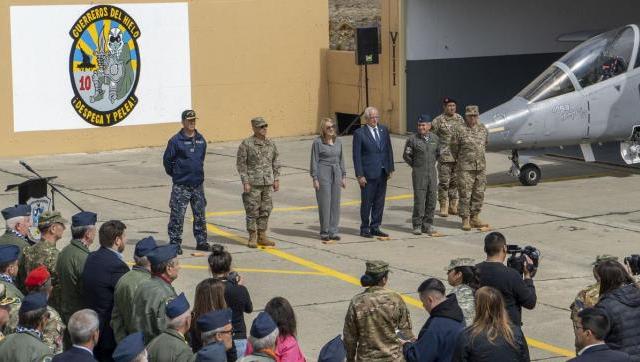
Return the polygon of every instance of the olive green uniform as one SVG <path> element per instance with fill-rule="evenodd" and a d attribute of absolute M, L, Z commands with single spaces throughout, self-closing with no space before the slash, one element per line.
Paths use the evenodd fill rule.
<path fill-rule="evenodd" d="M 145 343 L 149 343 L 153 338 L 159 335 L 166 329 L 167 319 L 165 309 L 167 302 L 171 299 L 175 298 L 177 295 L 173 287 L 162 279 L 153 275 L 149 280 L 142 282 L 137 289 L 134 296 L 133 309 L 136 331 L 141 331 L 144 335 Z"/>
<path fill-rule="evenodd" d="M 412 168 L 412 182 L 414 193 L 414 200 L 412 222 L 414 229 L 422 229 L 433 224 L 436 202 L 438 181 L 437 176 L 436 163 L 439 153 L 439 137 L 430 131 L 424 136 L 417 134 L 410 136 L 406 141 L 402 159 Z"/>
<path fill-rule="evenodd" d="M 147 346 L 148 356 L 149 362 L 190 362 L 195 361 L 195 356 L 182 334 L 174 329 L 167 329 L 154 338 Z"/>
<path fill-rule="evenodd" d="M 131 270 L 121 277 L 115 287 L 114 298 L 114 306 L 112 312 L 111 326 L 113 330 L 117 343 L 130 334 L 136 332 L 136 327 L 134 321 L 133 308 L 135 293 L 140 284 L 147 280 L 151 279 L 151 273 L 146 269 L 135 265 Z"/>
<path fill-rule="evenodd" d="M 0 362 L 30 362 L 49 361 L 52 356 L 52 353 L 48 346 L 44 343 L 42 341 L 38 335 L 29 331 L 27 332 L 15 333 L 6 337 L 2 343 L 0 343 Z"/>
<path fill-rule="evenodd" d="M 85 307 L 84 299 L 82 295 L 82 291 L 81 278 L 86 259 L 89 253 L 89 248 L 79 240 L 73 240 L 59 253 L 56 265 L 56 271 L 59 276 L 60 290 L 60 313 L 64 322 L 67 323 L 72 314 Z"/>

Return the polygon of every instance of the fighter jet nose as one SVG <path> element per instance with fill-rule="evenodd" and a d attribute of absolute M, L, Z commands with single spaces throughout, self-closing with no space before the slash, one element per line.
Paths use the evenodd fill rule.
<path fill-rule="evenodd" d="M 489 149 L 507 149 L 512 148 L 517 145 L 512 144 L 512 138 L 526 121 L 529 115 L 528 103 L 524 98 L 516 97 L 507 102 L 484 113 L 480 117 L 482 123 L 487 127 L 489 134 Z"/>

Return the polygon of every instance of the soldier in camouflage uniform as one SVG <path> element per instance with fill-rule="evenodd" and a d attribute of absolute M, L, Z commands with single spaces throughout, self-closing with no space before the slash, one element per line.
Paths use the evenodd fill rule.
<path fill-rule="evenodd" d="M 409 137 L 406 142 L 403 154 L 403 158 L 408 165 L 412 168 L 412 182 L 414 193 L 414 200 L 412 220 L 414 234 L 419 235 L 423 233 L 430 235 L 434 234 L 433 223 L 437 193 L 436 189 L 437 185 L 436 161 L 439 153 L 439 138 L 431 131 L 431 120 L 429 116 L 425 115 L 421 115 L 418 120 L 417 133 Z"/>
<path fill-rule="evenodd" d="M 249 233 L 248 247 L 255 248 L 259 245 L 264 246 L 275 246 L 274 242 L 268 239 L 266 234 L 269 216 L 273 207 L 271 192 L 279 191 L 279 173 L 280 167 L 277 148 L 274 142 L 266 137 L 268 124 L 262 117 L 256 117 L 251 120 L 254 135 L 243 140 L 237 151 L 237 170 L 241 178 L 243 189 L 242 198 L 246 213 L 246 226 Z"/>
<path fill-rule="evenodd" d="M 25 247 L 23 251 L 23 259 L 25 275 L 29 274 L 31 271 L 41 265 L 44 265 L 50 273 L 53 290 L 49 300 L 49 305 L 56 309 L 60 308 L 60 299 L 61 295 L 59 277 L 56 267 L 59 251 L 56 247 L 57 241 L 61 239 L 64 232 L 67 220 L 63 218 L 59 212 L 54 212 L 46 211 L 40 217 L 38 223 L 38 228 L 40 232 L 41 238 L 39 242 L 32 246 Z"/>
<path fill-rule="evenodd" d="M 440 154 L 438 158 L 438 175 L 439 179 L 438 198 L 440 206 L 440 217 L 446 217 L 449 215 L 456 215 L 458 212 L 458 196 L 456 170 L 456 160 L 455 156 L 451 151 L 451 138 L 455 129 L 465 123 L 462 116 L 456 113 L 456 103 L 453 99 L 446 97 L 443 101 L 443 113 L 434 119 L 433 124 L 433 132 L 439 137 L 441 145 Z"/>
<path fill-rule="evenodd" d="M 472 227 L 477 228 L 489 227 L 488 225 L 480 220 L 479 215 L 481 211 L 486 187 L 486 165 L 485 152 L 488 141 L 488 132 L 485 126 L 479 122 L 479 111 L 478 106 L 470 105 L 465 108 L 465 123 L 457 127 L 452 138 L 452 152 L 457 160 L 458 189 L 460 197 L 460 203 L 459 214 L 462 219 L 462 230 L 469 231 Z"/>
<path fill-rule="evenodd" d="M 352 299 L 346 315 L 343 333 L 348 362 L 361 361 L 376 361 L 387 362 L 404 361 L 402 345 L 396 333 L 398 329 L 406 341 L 414 338 L 411 323 L 409 310 L 399 294 L 384 288 L 388 280 L 389 264 L 383 261 L 366 261 L 366 273 L 361 279 L 361 283 L 366 289 Z"/>
<path fill-rule="evenodd" d="M 471 326 L 475 317 L 475 292 L 474 287 L 477 287 L 477 273 L 474 259 L 470 258 L 458 258 L 452 260 L 448 266 L 443 269 L 447 272 L 448 283 L 454 288 L 450 292 L 456 296 L 458 304 L 462 310 L 466 327 Z M 471 276 L 475 283 L 465 279 L 465 274 Z"/>
<path fill-rule="evenodd" d="M 163 156 L 163 165 L 167 174 L 172 177 L 172 189 L 169 206 L 171 211 L 168 227 L 168 232 L 170 243 L 179 245 L 178 254 L 182 254 L 182 236 L 185 212 L 190 203 L 193 214 L 193 233 L 197 243 L 196 250 L 209 251 L 210 247 L 207 241 L 206 214 L 206 201 L 203 184 L 204 180 L 204 162 L 206 154 L 207 144 L 203 135 L 196 130 L 196 113 L 192 110 L 185 110 L 182 114 L 182 129 L 169 140 Z"/>
<path fill-rule="evenodd" d="M 20 299 L 8 297 L 6 293 L 6 288 L 4 284 L 0 284 L 0 342 L 4 339 L 8 331 L 9 326 L 13 319 L 17 325 L 18 317 L 18 312 L 21 304 Z"/>
<path fill-rule="evenodd" d="M 50 349 L 53 354 L 58 354 L 63 352 L 63 338 L 66 327 L 56 309 L 47 304 L 47 309 L 49 316 L 42 332 L 42 340 Z M 32 270 L 27 276 L 25 280 L 25 286 L 29 294 L 38 293 L 44 293 L 49 301 L 53 288 L 51 275 L 45 266 L 41 266 Z"/>

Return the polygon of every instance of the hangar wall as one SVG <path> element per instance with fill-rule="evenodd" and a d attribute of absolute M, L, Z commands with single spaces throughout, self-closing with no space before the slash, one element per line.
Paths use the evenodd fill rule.
<path fill-rule="evenodd" d="M 624 0 L 616 2 L 615 6 L 606 6 L 595 0 L 574 1 L 568 0 L 542 0 L 536 1 L 512 0 L 487 0 L 483 1 L 465 0 L 452 1 L 440 0 L 406 0 L 406 88 L 407 130 L 415 130 L 415 118 L 422 113 L 436 115 L 441 112 L 441 99 L 446 95 L 458 100 L 460 109 L 467 104 L 478 104 L 483 112 L 511 98 L 549 65 L 578 43 L 562 43 L 555 41 L 559 35 L 584 30 L 605 30 L 630 23 L 640 21 L 637 12 L 640 8 L 636 1 Z"/>
<path fill-rule="evenodd" d="M 189 1 L 140 0 L 108 1 L 126 10 L 129 3 L 148 4 L 179 3 L 188 4 L 188 17 L 191 106 L 197 111 L 199 118 L 198 129 L 211 141 L 239 139 L 251 134 L 249 121 L 252 116 L 262 115 L 270 122 L 270 136 L 287 136 L 316 133 L 318 118 L 328 114 L 328 97 L 325 64 L 325 56 L 328 45 L 328 0 L 254 0 L 232 1 L 193 0 Z M 44 154 L 97 151 L 163 145 L 179 128 L 179 114 L 171 114 L 144 125 L 127 125 L 126 118 L 118 126 L 59 130 L 47 130 L 47 122 L 56 122 L 55 117 L 39 119 L 43 130 L 14 132 L 13 89 L 12 71 L 3 71 L 0 75 L 0 157 L 9 157 Z M 88 10 L 95 2 L 86 0 L 8 0 L 0 3 L 0 44 L 11 44 L 10 6 L 86 5 Z M 0 48 L 0 69 L 12 70 L 12 46 L 5 46 Z M 142 75 L 155 59 L 141 51 Z M 33 22 L 33 32 L 47 32 L 47 23 Z M 41 86 L 55 91 L 57 85 L 53 85 L 45 79 L 37 79 Z M 146 41 L 145 35 L 154 33 L 154 28 L 141 29 L 140 43 Z M 172 26 L 171 18 L 158 19 L 157 26 Z M 71 100 L 73 91 L 68 80 L 63 89 Z M 33 99 L 34 110 L 46 103 L 44 99 Z M 49 72 L 69 72 L 68 68 L 50 67 Z M 40 59 L 42 68 L 48 66 L 47 55 Z M 163 45 L 169 53 L 173 49 L 169 42 Z M 77 122 L 85 128 L 85 121 L 78 116 Z M 143 109 L 139 104 L 133 112 Z"/>

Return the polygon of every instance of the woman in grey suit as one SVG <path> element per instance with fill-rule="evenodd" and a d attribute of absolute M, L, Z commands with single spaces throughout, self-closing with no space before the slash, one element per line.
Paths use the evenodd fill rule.
<path fill-rule="evenodd" d="M 321 240 L 325 243 L 329 243 L 341 239 L 338 235 L 338 229 L 340 210 L 340 204 L 341 188 L 346 188 L 346 171 L 345 167 L 341 141 L 336 137 L 337 131 L 333 120 L 326 118 L 321 120 L 320 125 L 320 136 L 313 141 L 311 153 L 310 170 L 310 174 L 313 180 L 313 186 L 316 191 L 320 222 L 320 232 Z"/>

